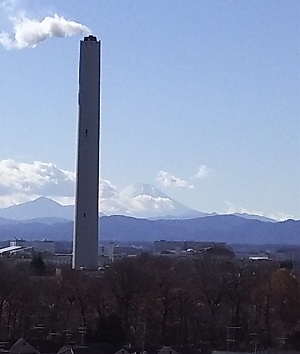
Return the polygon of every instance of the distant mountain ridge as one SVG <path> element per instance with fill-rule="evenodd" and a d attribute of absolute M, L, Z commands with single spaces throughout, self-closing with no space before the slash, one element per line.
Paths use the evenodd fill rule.
<path fill-rule="evenodd" d="M 11 206 L 7 208 L 0 209 L 0 217 L 8 219 L 21 220 L 25 220 L 39 218 L 60 218 L 72 220 L 74 217 L 74 206 L 70 205 L 64 206 L 53 200 L 49 198 L 45 197 L 40 197 L 35 200 L 16 205 Z"/>
<path fill-rule="evenodd" d="M 167 195 L 155 187 L 149 184 L 140 184 L 128 185 L 121 193 L 109 186 L 110 192 L 105 194 L 105 198 L 101 197 L 101 215 L 123 215 L 154 220 L 163 219 L 188 219 L 218 215 L 215 213 L 207 213 L 192 209 L 177 201 Z M 40 197 L 35 200 L 12 206 L 0 209 L 0 218 L 15 220 L 31 220 L 36 222 L 49 223 L 61 222 L 74 219 L 74 205 L 62 205 L 52 199 L 45 197 Z M 256 215 L 241 214 L 235 213 L 234 215 L 247 219 L 255 219 L 270 222 L 277 222 L 275 220 Z M 4 224 L 5 220 L 0 220 L 0 224 Z"/>
<path fill-rule="evenodd" d="M 229 215 L 217 215 L 192 219 L 172 220 L 152 220 L 122 216 L 104 216 L 100 218 L 100 240 L 133 241 L 145 241 L 152 242 L 156 240 L 185 240 L 221 242 L 245 244 L 299 244 L 300 240 L 300 221 L 289 220 L 284 222 L 271 223 L 257 220 L 245 219 L 237 216 Z M 0 224 L 0 240 L 10 240 L 15 237 L 31 240 L 43 239 L 54 240 L 71 240 L 73 233 L 73 222 L 63 222 L 52 224 L 44 224 L 36 222 L 28 222 L 21 221 L 5 224 Z"/>
<path fill-rule="evenodd" d="M 277 243 L 296 244 L 300 242 L 300 221 L 289 220 L 284 222 L 280 222 L 260 216 L 247 214 L 221 215 L 204 213 L 191 209 L 171 198 L 153 186 L 144 184 L 138 184 L 125 188 L 121 193 L 109 186 L 111 190 L 104 199 L 107 215 L 101 214 L 100 228 L 101 232 L 100 240 L 147 241 L 152 241 L 161 239 L 170 240 L 222 241 L 232 243 L 258 244 L 263 243 Z M 0 209 L 0 240 L 9 240 L 15 237 L 28 239 L 72 240 L 73 229 L 74 205 L 64 206 L 48 198 L 42 197 L 31 202 Z M 103 208 L 103 198 L 100 204 Z M 114 213 L 122 215 L 109 215 Z"/>
<path fill-rule="evenodd" d="M 254 214 L 242 213 L 233 213 L 228 215 L 232 215 L 244 218 L 244 219 L 257 220 L 268 222 L 278 222 L 277 220 L 263 216 L 258 215 Z"/>
<path fill-rule="evenodd" d="M 137 183 L 138 184 L 133 184 L 125 188 L 119 192 L 115 189 L 109 193 L 107 198 L 101 198 L 101 208 L 105 215 L 124 215 L 142 218 L 162 218 L 169 217 L 174 218 L 195 217 L 204 216 L 208 214 L 190 208 L 170 197 L 154 186 L 149 184 Z"/>
<path fill-rule="evenodd" d="M 109 240 L 114 239 L 118 240 L 121 235 L 126 235 L 126 240 L 142 239 L 146 241 L 151 241 L 163 239 L 168 240 L 188 240 L 211 241 L 222 241 L 230 243 L 260 244 L 267 243 L 277 243 L 298 244 L 300 241 L 300 221 L 289 220 L 284 222 L 270 223 L 257 220 L 246 219 L 232 215 L 216 215 L 192 219 L 176 220 L 150 220 L 130 218 L 122 216 L 110 216 L 101 218 L 101 230 L 103 237 Z"/>

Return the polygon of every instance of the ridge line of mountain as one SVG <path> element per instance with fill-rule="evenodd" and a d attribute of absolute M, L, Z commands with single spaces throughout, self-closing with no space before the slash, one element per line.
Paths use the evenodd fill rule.
<path fill-rule="evenodd" d="M 101 227 L 100 240 L 141 241 L 145 241 L 152 242 L 156 240 L 186 240 L 219 242 L 253 244 L 278 244 L 282 243 L 289 244 L 300 244 L 300 221 L 288 220 L 283 222 L 271 223 L 265 222 L 258 220 L 245 219 L 234 215 L 217 215 L 192 219 L 174 220 L 167 220 L 163 219 L 155 220 L 143 219 L 121 215 L 101 216 Z M 35 222 L 29 222 L 17 221 L 16 223 L 0 224 L 0 240 L 8 240 L 16 238 L 20 238 L 32 240 L 72 240 L 73 230 L 73 221 L 61 222 L 50 224 Z"/>
<path fill-rule="evenodd" d="M 13 220 L 24 220 L 24 222 L 28 222 L 28 220 L 39 218 L 41 222 L 50 223 L 54 223 L 49 219 L 60 219 L 63 223 L 63 219 L 72 220 L 74 219 L 74 205 L 63 205 L 47 197 L 40 197 L 35 200 L 12 206 L 0 209 L 0 218 L 3 218 Z M 158 215 L 154 215 L 147 211 L 142 214 L 131 212 L 124 210 L 120 210 L 113 213 L 103 213 L 100 215 L 123 215 L 156 220 L 159 219 L 189 219 L 217 215 L 222 215 L 222 214 L 202 212 L 185 207 L 184 205 L 169 198 L 169 200 L 180 206 L 181 209 L 173 210 L 173 215 L 170 210 L 163 212 Z M 226 215 L 235 215 L 247 219 L 256 219 L 268 222 L 277 222 L 276 220 L 261 216 L 242 213 L 224 214 Z M 164 193 L 156 189 L 155 190 L 155 194 L 153 191 L 153 195 L 162 195 L 168 198 Z"/>

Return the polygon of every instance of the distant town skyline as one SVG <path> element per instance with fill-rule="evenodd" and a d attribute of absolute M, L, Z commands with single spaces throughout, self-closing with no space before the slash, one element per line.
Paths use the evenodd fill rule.
<path fill-rule="evenodd" d="M 74 0 L 63 3 L 56 0 L 39 2 L 0 1 L 0 74 L 1 114 L 0 189 L 0 207 L 31 200 L 39 196 L 47 196 L 65 204 L 73 202 L 74 192 L 77 116 L 79 40 L 87 33 L 92 33 L 102 40 L 102 135 L 101 184 L 102 199 L 108 201 L 117 194 L 121 198 L 124 187 L 136 183 L 148 183 L 156 186 L 169 196 L 191 208 L 205 212 L 244 212 L 272 217 L 279 220 L 290 218 L 300 219 L 300 145 L 299 141 L 300 83 L 300 3 L 296 1 L 197 1 L 176 2 L 116 0 L 112 2 L 89 0 L 83 5 Z M 147 207 L 150 198 L 140 198 L 140 207 Z M 152 195 L 151 204 L 155 205 L 160 200 Z"/>

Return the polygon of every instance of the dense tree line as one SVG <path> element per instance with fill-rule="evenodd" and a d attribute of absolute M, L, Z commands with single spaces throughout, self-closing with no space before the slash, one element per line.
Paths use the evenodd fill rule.
<path fill-rule="evenodd" d="M 189 259 L 180 259 L 143 255 L 136 258 L 126 258 L 113 264 L 102 273 L 89 274 L 82 271 L 65 270 L 59 275 L 45 276 L 45 270 L 38 260 L 29 268 L 0 261 L 0 339 L 50 335 L 61 337 L 63 335 L 76 340 L 84 339 L 93 342 L 102 342 L 118 344 L 131 343 L 139 348 L 166 345 L 191 347 L 229 348 L 252 349 L 256 346 L 261 347 L 276 347 L 284 344 L 290 348 L 299 346 L 300 320 L 300 281 L 289 269 L 280 269 L 277 264 L 270 262 L 263 263 L 219 260 L 209 258 Z"/>

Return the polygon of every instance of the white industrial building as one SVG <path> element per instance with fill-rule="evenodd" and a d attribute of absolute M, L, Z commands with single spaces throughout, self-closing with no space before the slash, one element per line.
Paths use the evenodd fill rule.
<path fill-rule="evenodd" d="M 25 248 L 31 247 L 37 252 L 46 252 L 50 254 L 54 254 L 55 252 L 55 241 L 43 240 L 42 241 L 38 240 L 31 241 L 20 239 L 14 239 L 16 240 L 10 242 L 10 246 L 19 246 Z"/>

